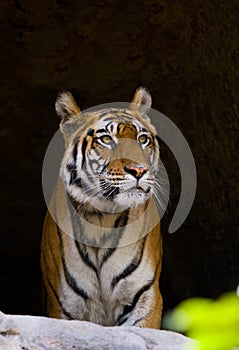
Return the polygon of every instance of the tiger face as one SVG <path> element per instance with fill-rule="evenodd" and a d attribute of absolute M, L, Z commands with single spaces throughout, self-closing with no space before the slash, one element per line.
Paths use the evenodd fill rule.
<path fill-rule="evenodd" d="M 155 130 L 147 116 L 147 112 L 151 106 L 151 97 L 145 89 L 138 88 L 128 109 L 111 108 L 89 113 L 82 113 L 70 93 L 64 93 L 59 96 L 56 103 L 56 109 L 61 118 L 61 129 L 65 137 L 66 149 L 61 168 L 61 174 L 67 191 L 74 200 L 85 205 L 88 211 L 97 209 L 105 211 L 120 210 L 146 203 L 156 190 L 156 173 L 158 168 L 159 154 L 159 145 Z"/>

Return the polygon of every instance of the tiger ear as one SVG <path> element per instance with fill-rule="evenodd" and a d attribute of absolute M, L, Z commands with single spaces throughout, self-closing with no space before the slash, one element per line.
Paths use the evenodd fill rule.
<path fill-rule="evenodd" d="M 146 117 L 147 112 L 150 110 L 152 102 L 152 99 L 150 93 L 143 87 L 139 87 L 135 92 L 132 100 L 130 105 L 130 109 L 139 113 L 141 116 Z"/>
<path fill-rule="evenodd" d="M 60 126 L 60 128 L 66 140 L 78 129 L 81 123 L 81 121 L 79 117 L 81 113 L 80 109 L 70 92 L 64 92 L 59 94 L 56 100 L 55 107 L 57 114 L 61 119 Z"/>

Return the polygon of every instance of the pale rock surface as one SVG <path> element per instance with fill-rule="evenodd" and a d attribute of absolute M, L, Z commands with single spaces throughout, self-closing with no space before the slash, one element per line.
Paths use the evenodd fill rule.
<path fill-rule="evenodd" d="M 99 325 L 87 322 L 79 321 L 72 321 L 52 319 L 43 317 L 6 315 L 0 312 L 0 350 L 46 350 L 50 349 L 59 350 L 127 350 L 184 350 L 186 344 L 193 341 L 179 334 L 173 332 L 160 330 L 132 327 L 103 327 Z"/>

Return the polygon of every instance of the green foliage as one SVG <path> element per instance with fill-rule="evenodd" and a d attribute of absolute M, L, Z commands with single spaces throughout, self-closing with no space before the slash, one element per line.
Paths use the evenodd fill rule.
<path fill-rule="evenodd" d="M 192 345 L 192 350 L 224 350 L 239 349 L 239 296 L 235 293 L 229 293 L 222 296 L 217 301 L 201 298 L 193 298 L 183 302 L 173 311 L 171 315 L 166 316 L 166 327 L 184 333 L 191 338 L 199 341 Z"/>

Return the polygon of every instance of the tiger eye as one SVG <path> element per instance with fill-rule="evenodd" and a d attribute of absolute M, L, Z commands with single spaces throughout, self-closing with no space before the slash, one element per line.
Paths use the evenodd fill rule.
<path fill-rule="evenodd" d="M 105 135 L 101 137 L 101 141 L 107 144 L 109 144 L 112 140 L 112 138 L 110 136 L 106 135 Z"/>
<path fill-rule="evenodd" d="M 149 137 L 146 135 L 144 134 L 140 136 L 139 137 L 138 139 L 140 143 L 144 144 L 148 142 L 149 141 Z"/>

